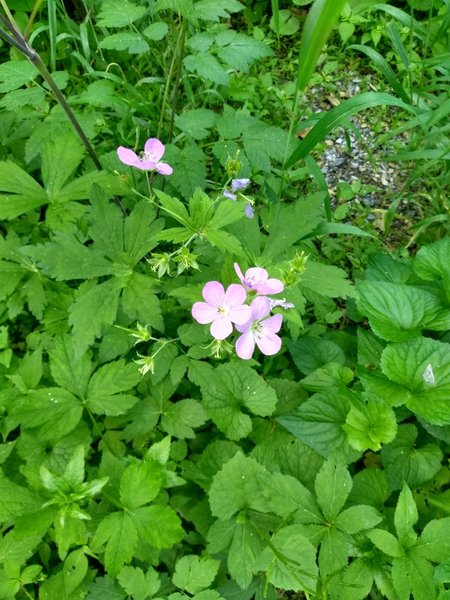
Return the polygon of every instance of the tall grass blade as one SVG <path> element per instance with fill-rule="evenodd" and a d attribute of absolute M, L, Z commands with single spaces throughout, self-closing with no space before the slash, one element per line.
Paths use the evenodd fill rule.
<path fill-rule="evenodd" d="M 318 190 L 324 193 L 324 207 L 327 220 L 330 223 L 333 219 L 332 212 L 331 199 L 329 194 L 328 185 L 326 181 L 325 177 L 315 159 L 309 154 L 305 159 L 305 163 L 311 175 L 315 181 L 317 186 Z"/>
<path fill-rule="evenodd" d="M 299 57 L 299 63 L 297 77 L 297 91 L 302 92 L 308 84 L 327 39 L 341 12 L 346 0 L 315 0 L 308 14 L 304 24 L 300 46 Z"/>
<path fill-rule="evenodd" d="M 49 25 L 50 54 L 50 68 L 51 72 L 56 71 L 56 56 L 57 34 L 56 4 L 54 0 L 47 0 L 48 19 Z"/>
<path fill-rule="evenodd" d="M 280 28 L 279 8 L 279 4 L 278 0 L 271 0 L 271 5 L 273 20 L 273 24 L 274 30 L 277 36 L 279 38 Z"/>
<path fill-rule="evenodd" d="M 306 157 L 320 141 L 337 126 L 342 125 L 347 118 L 354 114 L 376 106 L 397 106 L 405 109 L 409 112 L 416 113 L 416 108 L 387 93 L 375 92 L 367 92 L 355 97 L 344 101 L 338 106 L 325 113 L 318 122 L 299 144 L 288 159 L 285 166 L 290 167 L 297 161 Z"/>
<path fill-rule="evenodd" d="M 395 73 L 386 60 L 380 53 L 371 47 L 357 44 L 349 45 L 349 49 L 355 49 L 367 55 L 375 64 L 381 72 L 391 87 L 402 100 L 407 103 L 411 103 L 409 96 L 396 76 Z"/>
<path fill-rule="evenodd" d="M 402 61 L 407 70 L 408 68 L 409 70 L 411 62 L 403 43 L 400 35 L 394 23 L 387 24 L 387 29 L 392 42 L 394 48 L 397 53 Z"/>

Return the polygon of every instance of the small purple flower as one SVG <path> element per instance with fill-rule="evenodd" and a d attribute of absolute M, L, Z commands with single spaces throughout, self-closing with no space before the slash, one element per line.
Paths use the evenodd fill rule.
<path fill-rule="evenodd" d="M 231 186 L 232 192 L 235 192 L 241 190 L 245 190 L 250 184 L 250 179 L 242 178 L 244 179 L 232 179 Z"/>
<path fill-rule="evenodd" d="M 290 309 L 295 307 L 294 303 L 286 302 L 285 298 L 281 299 L 271 299 L 270 302 L 270 308 L 272 309 L 276 307 L 280 307 L 284 309 Z"/>
<path fill-rule="evenodd" d="M 244 304 L 247 295 L 245 290 L 240 284 L 231 284 L 225 292 L 223 285 L 216 281 L 210 281 L 203 287 L 202 294 L 206 302 L 196 302 L 192 308 L 192 315 L 195 320 L 202 324 L 206 324 L 211 323 L 210 333 L 216 340 L 222 340 L 229 336 L 232 332 L 232 324 L 241 325 L 247 322 L 252 317 L 252 311 L 250 307 Z"/>
<path fill-rule="evenodd" d="M 234 262 L 234 269 L 242 284 L 248 291 L 254 291 L 261 295 L 272 294 L 276 294 L 282 292 L 284 289 L 284 284 L 279 280 L 275 278 L 268 278 L 268 274 L 266 270 L 258 267 L 254 267 L 247 270 L 244 276 L 238 264 Z"/>
<path fill-rule="evenodd" d="M 267 318 L 270 313 L 270 300 L 262 296 L 257 296 L 251 304 L 252 318 L 243 325 L 236 324 L 236 328 L 242 335 L 237 339 L 236 346 L 236 353 L 242 359 L 247 360 L 252 357 L 256 345 L 263 354 L 270 356 L 276 354 L 281 348 L 281 339 L 277 334 L 280 330 L 283 318 L 281 314 L 277 314 L 271 317 Z"/>
<path fill-rule="evenodd" d="M 244 213 L 246 217 L 250 219 L 253 218 L 254 214 L 254 212 L 252 204 L 249 202 L 247 202 L 244 208 Z"/>
<path fill-rule="evenodd" d="M 223 192 L 223 195 L 224 197 L 233 201 L 236 201 L 237 199 L 237 198 L 236 194 L 233 193 L 228 190 L 225 189 Z"/>
<path fill-rule="evenodd" d="M 159 139 L 155 138 L 150 138 L 145 142 L 144 150 L 139 156 L 132 150 L 121 146 L 116 150 L 120 161 L 125 164 L 144 171 L 154 171 L 154 170 L 163 175 L 170 175 L 173 171 L 172 167 L 166 163 L 160 161 L 165 151 L 165 147 Z"/>

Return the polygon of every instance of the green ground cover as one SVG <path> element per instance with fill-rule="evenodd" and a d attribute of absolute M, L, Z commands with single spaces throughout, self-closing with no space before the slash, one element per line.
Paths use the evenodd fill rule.
<path fill-rule="evenodd" d="M 0 600 L 273 600 L 281 598 L 317 600 L 445 600 L 450 598 L 450 251 L 449 220 L 450 8 L 447 0 L 397 2 L 185 0 L 0 0 Z"/>

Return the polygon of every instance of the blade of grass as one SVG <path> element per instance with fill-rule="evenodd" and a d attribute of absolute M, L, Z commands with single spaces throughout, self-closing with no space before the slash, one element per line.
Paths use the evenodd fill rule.
<path fill-rule="evenodd" d="M 55 0 L 54 0 L 47 0 L 48 21 L 49 25 L 50 56 L 50 71 L 56 71 L 56 55 L 57 33 L 56 5 Z"/>
<path fill-rule="evenodd" d="M 324 176 L 316 160 L 310 155 L 305 158 L 305 162 L 311 175 L 315 181 L 317 186 L 318 190 L 324 193 L 324 207 L 327 221 L 331 222 L 333 219 L 330 195 L 329 194 L 328 185 Z"/>
<path fill-rule="evenodd" d="M 297 77 L 297 90 L 301 92 L 305 89 L 309 82 L 326 41 L 341 12 L 346 0 L 315 0 L 306 18 L 303 29 L 299 53 L 299 63 Z"/>
<path fill-rule="evenodd" d="M 391 87 L 402 100 L 407 103 L 411 103 L 410 99 L 399 80 L 397 78 L 393 70 L 383 56 L 373 48 L 363 45 L 355 44 L 349 46 L 349 49 L 355 49 L 365 54 L 372 60 L 381 72 Z"/>
<path fill-rule="evenodd" d="M 415 113 L 416 109 L 398 98 L 386 93 L 376 92 L 367 92 L 343 102 L 338 106 L 332 109 L 322 116 L 318 122 L 306 136 L 297 146 L 286 162 L 286 167 L 290 167 L 297 161 L 306 157 L 321 140 L 338 125 L 342 125 L 343 121 L 352 115 L 372 107 L 380 106 L 397 106 L 405 109 L 410 112 Z"/>

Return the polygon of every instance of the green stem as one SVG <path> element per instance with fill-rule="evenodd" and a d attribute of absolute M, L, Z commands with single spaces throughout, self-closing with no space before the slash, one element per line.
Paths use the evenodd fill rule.
<path fill-rule="evenodd" d="M 167 139 L 169 143 L 172 141 L 174 122 L 178 97 L 179 87 L 181 79 L 182 66 L 182 62 L 184 55 L 185 42 L 186 34 L 186 20 L 183 20 L 182 26 L 180 34 L 180 45 L 178 53 L 178 57 L 174 82 L 172 98 L 171 114 Z"/>
<path fill-rule="evenodd" d="M 157 133 L 157 138 L 160 138 L 164 117 L 164 110 L 168 100 L 169 90 L 172 83 L 172 79 L 176 66 L 181 72 L 181 62 L 182 54 L 179 50 L 179 48 L 184 49 L 185 29 L 186 31 L 185 20 L 183 22 L 178 38 L 176 46 L 169 69 L 163 95 L 160 117 Z"/>

